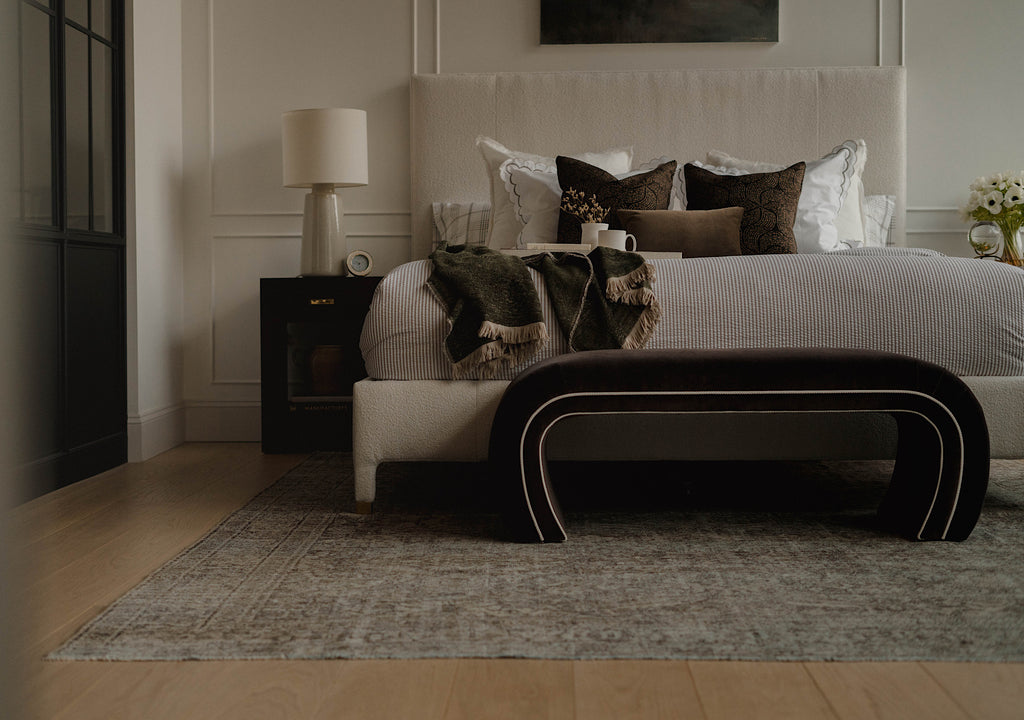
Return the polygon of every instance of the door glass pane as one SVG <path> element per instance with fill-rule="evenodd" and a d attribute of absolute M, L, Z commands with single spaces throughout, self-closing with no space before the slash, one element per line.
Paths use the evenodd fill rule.
<path fill-rule="evenodd" d="M 65 9 L 66 19 L 77 23 L 84 27 L 88 27 L 88 0 L 66 0 L 65 5 Z"/>
<path fill-rule="evenodd" d="M 110 0 L 92 0 L 91 9 L 91 30 L 95 33 L 105 38 L 110 39 Z"/>
<path fill-rule="evenodd" d="M 54 225 L 52 209 L 53 186 L 51 133 L 50 60 L 50 16 L 35 8 L 22 4 L 21 9 L 20 106 L 21 156 L 20 197 L 20 219 L 27 224 Z"/>
<path fill-rule="evenodd" d="M 113 114 L 112 110 L 113 94 L 113 52 L 109 47 L 93 40 L 91 44 L 92 54 L 92 145 L 93 230 L 103 232 L 113 232 L 113 135 Z"/>
<path fill-rule="evenodd" d="M 89 229 L 89 129 L 88 36 L 73 28 L 66 27 L 66 123 L 67 127 L 66 148 L 67 178 L 67 227 L 77 229 Z"/>

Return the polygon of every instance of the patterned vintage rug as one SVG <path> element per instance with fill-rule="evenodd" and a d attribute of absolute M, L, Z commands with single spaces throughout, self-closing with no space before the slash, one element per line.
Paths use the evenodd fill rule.
<path fill-rule="evenodd" d="M 995 461 L 987 504 L 973 536 L 964 543 L 911 543 L 876 531 L 872 510 L 888 478 L 886 463 L 729 463 L 602 465 L 599 477 L 580 464 L 556 468 L 570 522 L 566 544 L 520 545 L 504 542 L 488 496 L 485 465 L 395 465 L 382 467 L 375 515 L 353 515 L 351 464 L 346 454 L 318 454 L 303 463 L 99 615 L 50 657 L 57 659 L 169 660 L 176 659 L 498 657 L 571 658 L 681 658 L 779 660 L 877 660 L 1024 661 L 1024 461 Z"/>

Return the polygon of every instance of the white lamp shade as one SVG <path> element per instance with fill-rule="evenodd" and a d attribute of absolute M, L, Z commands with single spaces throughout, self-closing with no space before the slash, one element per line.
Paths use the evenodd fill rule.
<path fill-rule="evenodd" d="M 364 110 L 345 108 L 324 108 L 288 111 L 282 114 L 283 186 L 308 188 L 316 184 L 332 184 L 339 187 L 368 185 L 368 163 L 366 114 Z"/>

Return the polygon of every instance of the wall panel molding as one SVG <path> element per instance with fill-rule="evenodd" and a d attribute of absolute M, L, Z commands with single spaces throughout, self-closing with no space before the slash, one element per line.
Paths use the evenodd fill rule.
<path fill-rule="evenodd" d="M 919 206 L 907 208 L 907 234 L 922 234 L 926 233 L 941 234 L 965 234 L 970 224 L 960 220 L 959 209 L 954 207 L 934 207 Z"/>
<path fill-rule="evenodd" d="M 905 0 L 877 0 L 877 62 L 878 66 L 891 65 L 905 66 L 906 30 L 906 9 Z"/>
<path fill-rule="evenodd" d="M 301 237 L 303 216 L 301 212 L 289 213 L 273 212 L 261 213 L 246 213 L 218 214 L 210 217 L 213 238 L 236 237 Z M 390 211 L 375 211 L 345 212 L 343 221 L 346 236 L 351 238 L 360 237 L 411 237 L 411 216 L 409 211 Z"/>
<path fill-rule="evenodd" d="M 916 206 L 907 209 L 906 238 L 905 245 L 913 247 L 927 247 L 951 256 L 973 257 L 973 252 L 965 238 L 970 224 L 962 220 L 958 208 L 946 206 Z"/>

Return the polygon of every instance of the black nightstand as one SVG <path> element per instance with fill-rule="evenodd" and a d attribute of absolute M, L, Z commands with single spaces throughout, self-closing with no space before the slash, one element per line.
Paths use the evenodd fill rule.
<path fill-rule="evenodd" d="M 352 442 L 352 385 L 367 375 L 358 344 L 364 319 L 380 277 L 324 276 L 289 278 L 262 278 L 260 284 L 262 388 L 262 450 L 268 454 L 317 450 L 349 450 Z"/>

